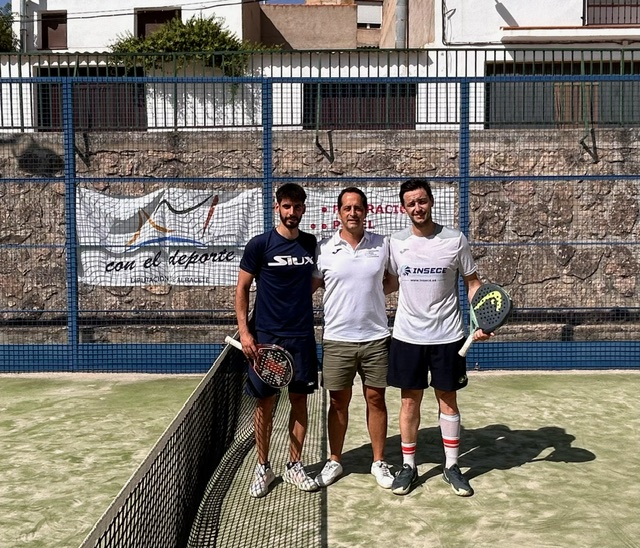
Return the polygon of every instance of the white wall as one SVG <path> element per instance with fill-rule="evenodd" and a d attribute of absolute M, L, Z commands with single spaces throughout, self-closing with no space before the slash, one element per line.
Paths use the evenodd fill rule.
<path fill-rule="evenodd" d="M 459 45 L 501 44 L 502 33 L 501 28 L 515 26 L 527 27 L 582 26 L 583 0 L 443 0 L 441 16 L 444 22 L 443 44 Z"/>
<path fill-rule="evenodd" d="M 42 11 L 67 11 L 67 51 L 105 51 L 120 36 L 128 32 L 135 34 L 135 18 L 134 13 L 136 9 L 180 8 L 184 22 L 193 17 L 209 18 L 214 15 L 224 19 L 225 27 L 242 39 L 242 7 L 240 3 L 223 2 L 228 5 L 216 8 L 210 6 L 216 2 L 190 2 L 183 6 L 179 3 L 160 0 L 111 0 L 107 2 L 95 0 L 12 0 L 12 11 L 17 14 L 21 14 L 21 8 L 26 4 L 27 51 L 37 50 L 39 26 L 37 20 Z M 16 17 L 14 31 L 20 37 L 20 17 Z"/>

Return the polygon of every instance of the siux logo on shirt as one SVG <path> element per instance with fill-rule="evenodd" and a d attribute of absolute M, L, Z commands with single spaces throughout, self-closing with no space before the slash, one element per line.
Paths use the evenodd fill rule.
<path fill-rule="evenodd" d="M 288 255 L 273 256 L 273 261 L 268 263 L 267 262 L 268 266 L 289 266 L 304 265 L 309 264 L 313 265 L 314 263 L 313 257 L 295 257 Z"/>

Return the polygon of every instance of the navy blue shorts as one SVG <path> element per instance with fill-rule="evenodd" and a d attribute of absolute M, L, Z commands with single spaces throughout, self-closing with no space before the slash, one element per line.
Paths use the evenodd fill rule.
<path fill-rule="evenodd" d="M 259 344 L 276 344 L 286 349 L 292 356 L 294 360 L 294 378 L 288 386 L 288 392 L 296 394 L 311 394 L 318 388 L 318 364 L 315 338 L 313 334 L 300 337 L 281 337 L 258 331 L 256 339 Z M 275 395 L 279 390 L 264 383 L 255 373 L 252 367 L 248 365 L 248 377 L 245 389 L 248 394 L 257 398 L 266 398 Z"/>
<path fill-rule="evenodd" d="M 444 391 L 455 391 L 465 387 L 468 382 L 466 371 L 466 358 L 459 356 L 458 352 L 464 343 L 464 339 L 452 343 L 427 345 L 418 345 L 404 342 L 392 338 L 389 353 L 389 363 L 387 381 L 390 386 L 411 390 L 424 389 L 430 386 L 436 389 Z"/>

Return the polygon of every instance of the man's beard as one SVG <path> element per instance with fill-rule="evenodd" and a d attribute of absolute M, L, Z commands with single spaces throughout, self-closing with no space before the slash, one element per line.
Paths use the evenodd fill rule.
<path fill-rule="evenodd" d="M 286 216 L 280 215 L 280 220 L 283 225 L 290 229 L 293 229 L 298 228 L 300 222 L 300 218 L 295 216 Z"/>

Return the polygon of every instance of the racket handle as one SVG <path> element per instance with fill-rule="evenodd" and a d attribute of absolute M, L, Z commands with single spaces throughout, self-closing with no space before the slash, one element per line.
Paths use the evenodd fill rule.
<path fill-rule="evenodd" d="M 230 336 L 226 336 L 224 340 L 225 343 L 230 345 L 240 350 L 242 350 L 242 344 L 238 341 Z"/>
<path fill-rule="evenodd" d="M 467 352 L 473 341 L 473 338 L 474 332 L 470 333 L 462 347 L 459 351 L 458 354 L 463 357 L 466 356 Z"/>

